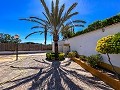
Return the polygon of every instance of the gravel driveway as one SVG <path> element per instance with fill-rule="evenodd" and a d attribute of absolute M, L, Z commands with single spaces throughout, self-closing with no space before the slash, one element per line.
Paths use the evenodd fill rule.
<path fill-rule="evenodd" d="M 1 62 L 0 65 L 0 90 L 114 90 L 109 86 L 104 83 L 104 82 L 93 76 L 92 75 L 77 64 L 75 62 L 68 60 L 70 59 L 65 59 L 64 61 L 60 62 L 55 61 L 51 62 L 46 61 L 45 58 L 45 54 L 39 54 L 35 55 L 30 55 L 23 59 L 22 60 L 14 61 Z"/>

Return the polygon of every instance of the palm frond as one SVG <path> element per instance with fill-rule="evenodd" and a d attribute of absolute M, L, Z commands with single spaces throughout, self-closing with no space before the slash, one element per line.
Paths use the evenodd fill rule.
<path fill-rule="evenodd" d="M 84 25 L 78 24 L 74 24 L 74 25 L 69 26 L 71 27 L 84 27 Z"/>
<path fill-rule="evenodd" d="M 58 17 L 59 5 L 59 0 L 56 0 L 55 11 L 55 13 L 56 25 L 58 24 Z"/>
<path fill-rule="evenodd" d="M 24 38 L 26 39 L 30 36 L 36 33 L 38 33 L 42 34 L 44 32 L 42 31 L 38 31 L 31 33 Z"/>
<path fill-rule="evenodd" d="M 65 18 L 64 17 L 63 22 L 67 21 L 69 19 L 74 16 L 78 14 L 78 12 L 75 12 L 69 15 Z"/>
<path fill-rule="evenodd" d="M 31 29 L 40 28 L 45 28 L 42 26 L 35 26 L 31 27 Z"/>
<path fill-rule="evenodd" d="M 46 25 L 36 20 L 30 19 L 31 18 L 26 18 L 24 19 L 19 19 L 22 20 L 33 22 L 40 24 L 44 26 Z"/>
<path fill-rule="evenodd" d="M 43 6 L 48 17 L 50 17 L 50 12 L 44 0 L 40 0 Z M 51 22 L 51 19 L 50 20 Z"/>
<path fill-rule="evenodd" d="M 60 22 L 63 12 L 65 8 L 65 4 L 63 4 L 60 8 L 58 16 L 58 21 Z"/>
<path fill-rule="evenodd" d="M 54 4 L 53 0 L 52 0 L 51 7 L 51 11 L 53 14 L 54 10 Z"/>
<path fill-rule="evenodd" d="M 74 16 L 78 14 L 78 12 L 75 12 L 71 14 L 66 17 L 66 15 L 62 16 L 60 24 L 59 25 L 59 29 L 63 24 L 64 23 L 69 19 Z M 65 14 L 66 14 L 66 13 L 65 12 Z"/>
<path fill-rule="evenodd" d="M 42 13 L 45 17 L 47 20 L 50 25 L 51 23 L 51 22 L 48 16 L 43 12 Z"/>
<path fill-rule="evenodd" d="M 69 8 L 67 11 L 66 15 L 67 13 L 67 15 L 71 13 L 72 10 L 76 7 L 78 3 L 73 3 Z"/>
<path fill-rule="evenodd" d="M 85 21 L 81 20 L 73 20 L 75 21 L 71 21 L 65 24 L 68 25 L 69 25 L 77 23 L 84 23 L 82 24 L 87 23 Z"/>
<path fill-rule="evenodd" d="M 49 24 L 48 23 L 47 21 L 37 17 L 30 17 L 30 19 L 36 19 L 41 21 L 45 23 L 45 24 Z"/>

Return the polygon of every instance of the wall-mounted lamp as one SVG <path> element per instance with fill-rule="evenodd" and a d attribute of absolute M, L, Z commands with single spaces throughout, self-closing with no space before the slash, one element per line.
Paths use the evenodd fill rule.
<path fill-rule="evenodd" d="M 102 28 L 102 32 L 106 31 L 105 30 L 105 28 Z"/>

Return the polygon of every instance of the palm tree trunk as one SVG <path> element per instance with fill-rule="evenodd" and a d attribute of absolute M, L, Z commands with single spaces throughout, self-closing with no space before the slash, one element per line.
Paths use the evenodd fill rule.
<path fill-rule="evenodd" d="M 108 53 L 107 54 L 109 63 L 111 64 L 112 68 L 119 80 L 120 80 L 120 76 L 119 75 L 115 69 L 111 61 L 110 62 L 110 57 Z"/>
<path fill-rule="evenodd" d="M 45 29 L 44 34 L 45 40 L 44 44 L 46 45 L 47 37 L 47 29 L 45 25 Z"/>
<path fill-rule="evenodd" d="M 55 60 L 59 60 L 58 55 L 58 44 L 59 36 L 58 35 L 54 35 L 53 38 L 54 44 L 55 56 Z"/>
<path fill-rule="evenodd" d="M 46 46 L 47 36 L 47 32 L 45 32 L 44 35 L 45 39 L 44 43 Z"/>

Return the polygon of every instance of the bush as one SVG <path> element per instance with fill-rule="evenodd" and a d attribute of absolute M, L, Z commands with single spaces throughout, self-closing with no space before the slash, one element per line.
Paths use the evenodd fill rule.
<path fill-rule="evenodd" d="M 74 52 L 69 52 L 68 55 L 69 59 L 70 58 L 76 57 L 76 53 Z"/>
<path fill-rule="evenodd" d="M 46 59 L 51 60 L 55 60 L 55 53 L 46 53 Z M 65 56 L 65 54 L 63 53 L 59 53 L 58 56 L 59 56 L 59 60 L 63 60 Z"/>
<path fill-rule="evenodd" d="M 71 52 L 75 53 L 75 57 L 77 57 L 78 59 L 79 55 L 77 51 L 73 51 Z"/>
<path fill-rule="evenodd" d="M 51 53 L 46 53 L 46 59 L 50 59 L 51 61 Z"/>
<path fill-rule="evenodd" d="M 65 54 L 64 53 L 60 53 L 59 56 L 59 60 L 63 60 L 65 58 Z"/>
<path fill-rule="evenodd" d="M 114 35 L 111 35 L 110 37 L 110 35 L 106 37 L 101 38 L 103 39 L 98 40 L 96 48 L 96 52 L 97 51 L 103 54 L 107 54 L 108 60 L 110 64 L 112 67 L 112 68 L 119 79 L 120 81 L 120 75 L 116 72 L 115 68 L 112 63 L 110 59 L 109 53 L 110 54 L 120 54 L 120 32 Z M 117 22 L 116 20 L 115 22 Z"/>
<path fill-rule="evenodd" d="M 120 53 L 120 33 L 118 33 L 114 35 L 109 35 L 100 39 L 101 40 L 98 40 L 96 48 L 96 52 L 97 51 L 103 54 L 109 53 L 110 54 L 116 54 Z"/>
<path fill-rule="evenodd" d="M 86 33 L 99 29 L 100 29 L 107 26 L 118 23 L 120 22 L 120 14 L 117 15 L 112 17 L 101 21 L 96 21 L 89 25 L 88 26 L 88 27 L 81 31 L 76 32 L 72 37 L 73 37 Z"/>
<path fill-rule="evenodd" d="M 98 64 L 100 64 L 103 59 L 101 55 L 99 54 L 95 55 L 92 55 L 88 57 L 87 63 L 91 66 L 95 68 Z"/>
<path fill-rule="evenodd" d="M 80 60 L 87 61 L 88 59 L 88 57 L 84 55 L 81 55 L 79 56 Z"/>

